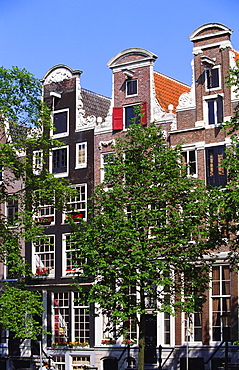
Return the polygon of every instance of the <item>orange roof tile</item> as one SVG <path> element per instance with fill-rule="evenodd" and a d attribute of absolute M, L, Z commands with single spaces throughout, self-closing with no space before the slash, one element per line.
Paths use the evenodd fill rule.
<path fill-rule="evenodd" d="M 235 50 L 233 50 L 233 51 L 235 55 L 235 61 L 238 62 L 239 62 L 239 52 Z"/>
<path fill-rule="evenodd" d="M 189 92 L 191 88 L 187 85 L 167 76 L 162 74 L 163 73 L 155 72 L 154 70 L 154 78 L 156 97 L 160 105 L 165 112 L 169 112 L 168 109 L 168 105 L 171 104 L 174 106 L 173 112 L 175 113 L 176 112 L 176 108 L 178 105 L 178 100 L 181 94 L 185 92 Z"/>

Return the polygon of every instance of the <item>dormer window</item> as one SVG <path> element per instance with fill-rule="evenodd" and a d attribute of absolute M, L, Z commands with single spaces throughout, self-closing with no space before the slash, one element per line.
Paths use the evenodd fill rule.
<path fill-rule="evenodd" d="M 205 71 L 206 86 L 206 90 L 215 89 L 221 88 L 220 87 L 220 72 L 219 67 L 215 67 L 211 68 L 206 68 Z"/>
<path fill-rule="evenodd" d="M 138 86 L 137 79 L 128 79 L 130 80 L 126 80 L 126 96 L 128 96 L 137 95 L 138 91 Z"/>

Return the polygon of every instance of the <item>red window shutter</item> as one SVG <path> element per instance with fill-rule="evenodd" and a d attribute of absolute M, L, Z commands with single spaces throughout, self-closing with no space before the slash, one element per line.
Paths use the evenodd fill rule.
<path fill-rule="evenodd" d="M 146 107 L 146 102 L 143 102 L 142 104 L 142 108 L 141 113 L 142 111 L 143 115 L 141 118 L 141 123 L 142 125 L 146 125 L 147 123 Z"/>
<path fill-rule="evenodd" d="M 113 110 L 113 130 L 122 130 L 123 128 L 123 107 L 114 107 Z"/>

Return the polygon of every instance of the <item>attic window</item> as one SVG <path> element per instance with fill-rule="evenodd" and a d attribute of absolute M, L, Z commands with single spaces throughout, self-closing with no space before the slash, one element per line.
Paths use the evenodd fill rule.
<path fill-rule="evenodd" d="M 54 137 L 59 137 L 68 135 L 69 127 L 69 109 L 61 109 L 63 110 L 54 111 L 53 114 L 53 121 L 54 129 L 53 133 Z"/>
<path fill-rule="evenodd" d="M 137 79 L 130 79 L 126 81 L 126 96 L 128 96 L 137 95 L 138 91 L 136 90 L 138 90 L 138 86 Z"/>
<path fill-rule="evenodd" d="M 220 67 L 215 67 L 213 68 L 207 68 L 205 69 L 206 81 L 206 87 L 208 90 L 211 89 L 220 88 L 219 68 Z"/>

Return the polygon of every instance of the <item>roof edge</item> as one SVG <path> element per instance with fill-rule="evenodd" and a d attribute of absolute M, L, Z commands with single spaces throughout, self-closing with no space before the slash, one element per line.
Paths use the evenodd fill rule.
<path fill-rule="evenodd" d="M 198 34 L 202 31 L 213 27 L 217 27 L 220 29 L 219 32 L 221 34 L 225 34 L 229 33 L 231 35 L 233 31 L 233 30 L 221 23 L 213 22 L 215 23 L 208 23 L 204 24 L 199 27 L 194 31 L 193 31 L 189 37 L 191 41 L 195 41 L 201 38 L 203 38 L 203 36 L 198 36 Z M 207 35 L 205 36 L 207 37 L 213 36 L 217 35 L 212 33 Z"/>
<path fill-rule="evenodd" d="M 49 69 L 41 80 L 42 83 L 43 81 L 43 84 L 47 84 L 50 76 L 52 75 L 53 82 L 57 82 L 74 77 L 79 76 L 83 73 L 82 72 L 81 70 L 75 70 L 66 65 L 62 64 L 57 64 Z M 56 79 L 56 75 L 58 75 L 57 77 Z M 53 80 L 55 79 L 56 81 Z M 58 73 L 57 71 L 58 69 Z"/>
<path fill-rule="evenodd" d="M 113 57 L 111 58 L 107 64 L 107 65 L 109 68 L 113 68 L 114 66 L 121 65 L 119 64 L 121 63 L 117 64 L 117 60 L 122 57 L 125 56 L 137 54 L 142 54 L 143 58 L 147 60 L 148 59 L 153 60 L 155 61 L 158 57 L 157 55 L 145 49 L 141 48 L 128 48 L 118 53 Z"/>

